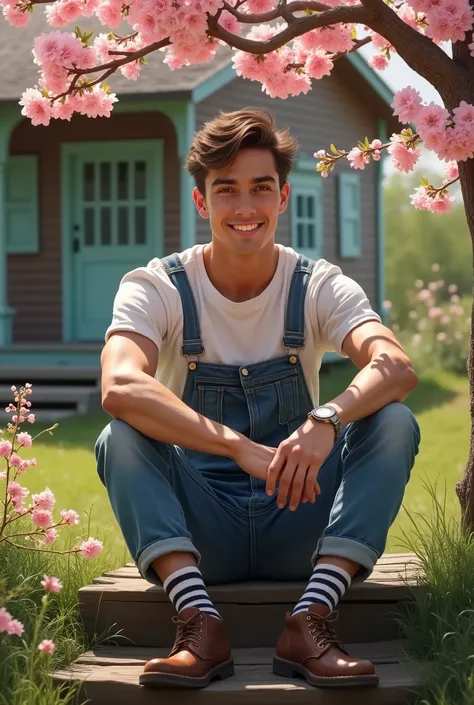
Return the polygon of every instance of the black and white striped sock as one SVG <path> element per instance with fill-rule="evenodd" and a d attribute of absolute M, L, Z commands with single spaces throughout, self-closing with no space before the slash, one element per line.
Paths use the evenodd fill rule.
<path fill-rule="evenodd" d="M 323 604 L 329 607 L 331 611 L 335 609 L 339 601 L 351 584 L 351 577 L 348 572 L 343 569 L 331 564 L 319 563 L 315 567 L 307 587 L 294 609 L 292 615 L 308 609 L 311 604 Z"/>
<path fill-rule="evenodd" d="M 184 608 L 195 607 L 215 618 L 220 619 L 220 615 L 213 605 L 206 590 L 201 573 L 197 567 L 192 566 L 179 569 L 174 572 L 164 581 L 163 585 L 164 589 L 178 613 Z"/>

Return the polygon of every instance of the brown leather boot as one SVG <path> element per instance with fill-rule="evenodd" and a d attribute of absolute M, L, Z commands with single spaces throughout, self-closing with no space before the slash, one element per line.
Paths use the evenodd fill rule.
<path fill-rule="evenodd" d="M 370 661 L 350 657 L 334 631 L 332 624 L 337 615 L 335 612 L 331 613 L 329 607 L 318 604 L 312 604 L 307 611 L 302 611 L 293 616 L 289 612 L 286 616 L 286 626 L 278 642 L 273 664 L 273 673 L 280 676 L 289 677 L 303 676 L 310 684 L 317 686 L 376 686 L 378 682 L 374 666 Z"/>
<path fill-rule="evenodd" d="M 195 607 L 190 607 L 182 610 L 173 620 L 177 625 L 177 633 L 174 645 L 168 657 L 152 659 L 145 664 L 144 671 L 138 680 L 141 685 L 157 688 L 201 688 L 207 686 L 211 680 L 228 678 L 234 674 L 234 664 L 222 620 L 214 618 Z"/>

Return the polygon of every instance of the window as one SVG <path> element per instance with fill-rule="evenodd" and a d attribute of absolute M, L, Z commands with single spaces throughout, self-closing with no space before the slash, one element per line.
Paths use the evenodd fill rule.
<path fill-rule="evenodd" d="M 295 171 L 290 178 L 291 191 L 290 196 L 291 234 L 291 245 L 296 251 L 314 259 L 322 258 L 323 252 L 323 225 L 322 202 L 322 178 L 315 170 L 316 162 L 311 160 L 299 161 Z"/>
<path fill-rule="evenodd" d="M 340 248 L 340 256 L 350 258 L 361 256 L 361 216 L 360 177 L 358 173 L 344 172 L 339 175 L 339 226 Z"/>

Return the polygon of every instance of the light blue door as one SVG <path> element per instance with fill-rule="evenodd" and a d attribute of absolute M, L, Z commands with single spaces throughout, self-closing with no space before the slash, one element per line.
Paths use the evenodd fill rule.
<path fill-rule="evenodd" d="M 85 144 L 69 146 L 69 209 L 71 261 L 70 294 L 72 325 L 72 340 L 85 341 L 102 340 L 111 319 L 113 300 L 122 276 L 133 268 L 146 265 L 154 256 L 163 256 L 163 158 L 161 141 L 137 140 Z"/>

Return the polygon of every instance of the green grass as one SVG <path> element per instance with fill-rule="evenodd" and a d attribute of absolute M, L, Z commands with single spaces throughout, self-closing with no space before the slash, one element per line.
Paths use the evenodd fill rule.
<path fill-rule="evenodd" d="M 87 525 L 88 517 L 85 513 L 90 512 L 91 535 L 104 541 L 111 560 L 130 560 L 110 505 L 107 494 L 97 475 L 93 450 L 94 442 L 109 418 L 105 413 L 98 413 L 62 420 L 53 437 L 44 434 L 25 457 L 36 456 L 38 464 L 23 477 L 23 482 L 31 491 L 39 491 L 48 485 L 57 496 L 57 509 L 72 508 L 79 512 L 83 521 L 79 526 L 71 528 L 70 533 L 75 535 Z M 442 372 L 424 374 L 418 387 L 405 401 L 414 412 L 421 427 L 422 443 L 405 497 L 404 506 L 410 511 L 426 515 L 431 512 L 431 500 L 423 484 L 426 479 L 432 481 L 441 480 L 441 486 L 446 486 L 447 495 L 446 504 L 448 517 L 458 515 L 458 507 L 455 495 L 455 483 L 462 475 L 468 452 L 469 426 L 468 384 L 466 378 Z M 334 397 L 347 386 L 354 375 L 354 368 L 343 364 L 334 366 L 321 376 L 321 400 L 326 401 Z M 390 532 L 387 550 L 395 552 L 401 550 L 402 531 L 412 531 L 406 512 L 402 509 Z M 64 529 L 66 535 L 70 529 Z"/>

